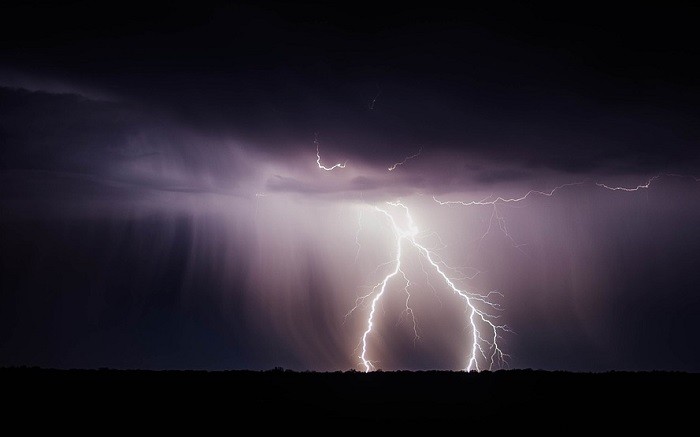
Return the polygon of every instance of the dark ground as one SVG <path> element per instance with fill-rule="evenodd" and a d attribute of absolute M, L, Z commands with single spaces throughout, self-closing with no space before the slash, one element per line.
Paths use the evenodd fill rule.
<path fill-rule="evenodd" d="M 303 373 L 278 370 L 262 372 L 244 371 L 203 372 L 193 371 L 53 370 L 30 368 L 0 368 L 0 385 L 6 406 L 3 417 L 30 424 L 39 418 L 55 425 L 97 423 L 121 426 L 132 424 L 174 427 L 187 426 L 235 426 L 242 423 L 256 423 L 265 428 L 275 428 L 282 424 L 323 425 L 326 418 L 354 418 L 380 420 L 386 423 L 412 423 L 423 419 L 442 418 L 439 423 L 451 422 L 472 423 L 480 428 L 492 426 L 496 429 L 541 426 L 555 429 L 562 424 L 589 427 L 615 425 L 628 429 L 662 425 L 666 431 L 673 427 L 692 425 L 696 420 L 700 375 L 670 372 L 615 372 L 594 374 L 521 370 L 476 373 L 454 372 L 382 372 L 367 374 L 357 372 Z M 339 421 L 350 426 L 359 422 Z"/>

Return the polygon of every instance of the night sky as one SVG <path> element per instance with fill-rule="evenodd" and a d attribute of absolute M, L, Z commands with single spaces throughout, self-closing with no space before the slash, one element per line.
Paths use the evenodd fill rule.
<path fill-rule="evenodd" d="M 500 339 L 510 367 L 561 370 L 700 370 L 700 231 L 700 80 L 697 6 L 586 3 L 556 7 L 499 2 L 470 6 L 285 3 L 190 4 L 186 6 L 83 2 L 51 3 L 9 1 L 0 6 L 0 366 L 154 368 L 364 370 L 357 349 L 369 312 L 367 300 L 346 317 L 357 301 L 390 272 L 396 244 L 392 228 L 375 206 L 399 213 L 388 203 L 399 200 L 409 208 L 425 245 L 433 248 L 462 287 L 482 293 L 498 291 L 499 319 L 511 329 Z M 471 337 L 460 302 L 415 254 L 406 254 L 405 270 L 421 339 L 414 340 L 401 279 L 389 283 L 369 345 L 378 369 L 462 369 Z M 522 197 L 531 189 L 546 192 L 570 182 L 551 196 L 534 195 L 513 204 L 463 206 L 436 202 Z M 317 165 L 317 147 L 323 165 L 347 164 L 326 172 Z"/>

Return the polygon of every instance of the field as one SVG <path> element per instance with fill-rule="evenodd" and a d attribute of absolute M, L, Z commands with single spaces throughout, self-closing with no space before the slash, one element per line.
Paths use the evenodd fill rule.
<path fill-rule="evenodd" d="M 314 425 L 331 418 L 377 420 L 386 423 L 409 423 L 438 418 L 470 427 L 499 429 L 560 424 L 562 420 L 577 426 L 613 425 L 627 427 L 663 426 L 665 430 L 695 421 L 700 375 L 674 372 L 613 372 L 596 374 L 518 370 L 474 373 L 456 372 L 379 372 L 368 374 L 357 372 L 316 373 L 276 370 L 260 372 L 248 371 L 219 371 L 55 370 L 31 368 L 0 368 L 3 398 L 10 401 L 5 410 L 9 419 L 40 415 L 61 422 L 77 414 L 104 423 L 158 423 L 164 426 L 257 423 L 261 426 L 278 426 L 281 422 Z M 351 427 L 357 422 L 339 420 Z"/>

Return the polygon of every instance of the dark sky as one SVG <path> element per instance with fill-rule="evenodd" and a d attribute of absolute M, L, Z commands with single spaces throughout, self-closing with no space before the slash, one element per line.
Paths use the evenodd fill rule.
<path fill-rule="evenodd" d="M 38 365 L 56 367 L 250 368 L 345 369 L 358 366 L 355 348 L 367 308 L 343 322 L 361 288 L 382 279 L 376 266 L 391 259 L 391 233 L 370 207 L 400 198 L 410 205 L 422 227 L 440 234 L 449 246 L 440 253 L 449 265 L 471 266 L 483 273 L 468 286 L 503 293 L 504 318 L 516 333 L 504 336 L 512 366 L 570 370 L 657 369 L 700 370 L 696 320 L 700 312 L 700 233 L 700 164 L 698 6 L 585 3 L 552 7 L 501 1 L 468 6 L 305 3 L 301 2 L 167 5 L 17 2 L 4 2 L 0 18 L 0 365 Z M 459 314 L 442 313 L 425 279 L 415 288 L 424 338 L 414 346 L 399 312 L 387 301 L 385 334 L 372 347 L 384 368 L 460 368 L 465 337 Z M 480 200 L 490 194 L 513 197 L 571 182 L 583 182 L 551 196 L 499 208 L 509 232 L 488 231 L 493 208 L 442 207 L 429 199 Z M 326 172 L 317 167 L 315 137 L 324 163 L 347 162 L 347 168 Z M 607 190 L 596 185 L 634 187 L 663 174 L 639 191 Z M 419 150 L 421 154 L 389 173 L 386 168 Z"/>

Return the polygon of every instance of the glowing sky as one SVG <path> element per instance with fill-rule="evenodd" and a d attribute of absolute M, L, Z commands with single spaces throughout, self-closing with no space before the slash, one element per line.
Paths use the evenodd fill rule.
<path fill-rule="evenodd" d="M 374 367 L 386 369 L 465 369 L 472 344 L 463 301 L 428 263 L 438 259 L 458 288 L 488 295 L 497 321 L 510 327 L 499 340 L 511 366 L 569 370 L 652 369 L 700 370 L 697 317 L 700 313 L 700 209 L 697 47 L 692 44 L 695 11 L 590 10 L 571 16 L 560 10 L 481 6 L 466 10 L 345 11 L 316 5 L 204 6 L 194 11 L 168 7 L 98 9 L 78 1 L 71 9 L 16 4 L 0 25 L 0 365 L 79 367 L 364 369 L 361 341 L 377 290 L 372 288 L 396 272 L 376 306 L 373 330 L 366 343 Z M 404 238 L 401 270 L 396 270 L 397 236 Z"/>

